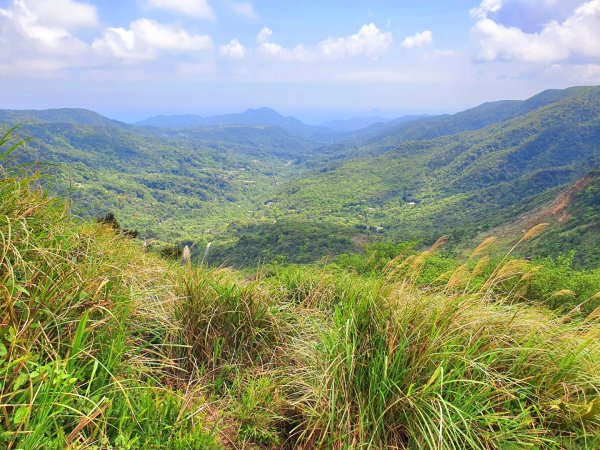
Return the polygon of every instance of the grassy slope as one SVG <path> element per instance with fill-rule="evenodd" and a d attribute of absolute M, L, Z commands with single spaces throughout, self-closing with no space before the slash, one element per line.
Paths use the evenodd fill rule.
<path fill-rule="evenodd" d="M 524 247 L 523 252 L 529 255 L 543 255 L 555 257 L 566 254 L 575 249 L 586 249 L 586 251 L 574 252 L 572 257 L 576 265 L 583 267 L 597 267 L 600 256 L 598 252 L 600 245 L 600 196 L 599 192 L 600 174 L 597 170 L 590 172 L 570 185 L 566 189 L 552 190 L 537 198 L 536 202 L 539 206 L 527 210 L 522 214 L 492 230 L 491 234 L 498 237 L 505 248 L 509 247 L 524 231 L 540 223 L 547 223 L 549 227 Z M 484 239 L 481 234 L 476 239 Z M 468 246 L 474 242 L 464 244 Z"/>
<path fill-rule="evenodd" d="M 104 225 L 75 220 L 62 202 L 37 189 L 37 180 L 0 168 L 0 235 L 3 241 L 0 256 L 0 439 L 7 448 L 166 448 L 181 449 L 234 447 L 255 448 L 452 448 L 597 448 L 600 443 L 600 359 L 598 310 L 585 314 L 576 309 L 561 317 L 543 307 L 524 305 L 531 273 L 527 262 L 512 260 L 490 265 L 483 245 L 466 265 L 459 265 L 441 282 L 422 277 L 434 252 L 393 258 L 362 272 L 308 266 L 266 269 L 247 277 L 233 271 L 180 267 L 143 252 L 139 242 L 126 240 Z"/>
<path fill-rule="evenodd" d="M 580 252 L 574 256 L 582 259 L 578 262 L 583 266 L 592 267 L 600 261 L 600 172 L 596 171 L 581 180 L 575 186 L 565 208 L 561 211 L 561 215 L 554 220 L 554 226 L 537 240 L 532 242 L 531 249 L 526 249 L 532 253 L 538 253 L 542 252 L 552 255 L 557 255 L 565 248 L 587 248 L 587 253 Z"/>
<path fill-rule="evenodd" d="M 187 410 L 183 392 L 166 388 L 174 382 L 172 372 L 177 370 L 171 338 L 170 302 L 174 299 L 175 282 L 168 266 L 164 261 L 141 252 L 139 243 L 126 241 L 107 227 L 96 223 L 82 223 L 71 215 L 64 202 L 50 197 L 39 188 L 37 179 L 6 172 L 0 165 L 0 235 L 2 239 L 0 258 L 0 386 L 2 402 L 0 432 L 0 446 L 10 449 L 117 448 L 151 448 L 158 443 L 167 448 L 210 448 L 215 439 L 203 428 L 201 415 L 193 418 L 178 417 Z"/>

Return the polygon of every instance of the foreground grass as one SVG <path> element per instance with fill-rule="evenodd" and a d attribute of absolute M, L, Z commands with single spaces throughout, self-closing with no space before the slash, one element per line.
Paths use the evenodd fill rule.
<path fill-rule="evenodd" d="M 172 324 L 167 310 L 175 298 L 167 264 L 140 251 L 139 245 L 123 239 L 106 226 L 94 223 L 80 223 L 71 217 L 65 203 L 48 196 L 36 186 L 37 177 L 7 171 L 0 166 L 0 365 L 0 447 L 25 449 L 78 447 L 87 448 L 148 448 L 164 446 L 172 448 L 208 447 L 214 439 L 202 429 L 201 416 L 188 417 L 182 393 L 170 388 L 176 364 L 172 359 Z"/>
<path fill-rule="evenodd" d="M 375 275 L 364 276 L 345 270 L 312 266 L 269 268 L 246 277 L 235 271 L 182 267 L 144 252 L 139 243 L 125 238 L 103 224 L 77 222 L 62 201 L 49 197 L 37 187 L 36 178 L 2 168 L 0 189 L 0 446 L 10 449 L 112 448 L 116 449 L 305 448 L 353 449 L 364 448 L 557 448 L 598 448 L 600 444 L 600 356 L 598 311 L 557 313 L 525 302 L 533 269 L 523 261 L 507 259 L 490 268 L 482 246 L 467 264 L 456 267 L 439 282 L 423 283 L 422 274 L 434 252 L 391 259 Z"/>

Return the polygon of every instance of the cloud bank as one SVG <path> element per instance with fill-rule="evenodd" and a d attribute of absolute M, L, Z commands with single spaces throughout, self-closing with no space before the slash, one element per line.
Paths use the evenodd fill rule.
<path fill-rule="evenodd" d="M 539 31 L 531 33 L 524 31 L 519 27 L 507 25 L 495 20 L 494 16 L 508 6 L 514 6 L 516 2 L 508 3 L 503 0 L 484 0 L 478 8 L 473 9 L 471 13 L 477 20 L 473 30 L 473 34 L 478 44 L 478 49 L 475 56 L 477 60 L 484 61 L 502 60 L 507 61 L 518 61 L 531 63 L 555 63 L 573 60 L 596 61 L 600 58 L 600 0 L 594 0 L 583 2 L 578 6 L 562 21 L 552 20 L 544 24 Z"/>

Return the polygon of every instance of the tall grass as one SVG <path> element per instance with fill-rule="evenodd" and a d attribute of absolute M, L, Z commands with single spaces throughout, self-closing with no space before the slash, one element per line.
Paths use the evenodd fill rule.
<path fill-rule="evenodd" d="M 303 370 L 290 378 L 292 402 L 299 416 L 295 438 L 307 448 L 552 448 L 563 446 L 571 448 L 595 448 L 599 445 L 600 381 L 600 328 L 596 321 L 568 322 L 551 311 L 532 307 L 513 301 L 520 291 L 513 286 L 512 292 L 499 294 L 492 288 L 509 278 L 528 279 L 520 270 L 521 264 L 512 260 L 499 266 L 483 286 L 477 290 L 456 289 L 456 276 L 451 276 L 447 286 L 434 289 L 417 287 L 415 281 L 426 257 L 426 253 L 396 261 L 388 267 L 388 285 L 366 294 L 359 281 L 346 282 L 344 300 L 337 303 L 331 311 L 322 311 L 319 322 L 320 331 L 311 344 L 297 347 Z M 477 275 L 462 266 L 455 271 L 464 286 Z"/>
<path fill-rule="evenodd" d="M 193 423 L 200 419 L 176 420 L 182 415 L 183 401 L 176 391 L 164 389 L 168 382 L 166 375 L 173 366 L 169 334 L 173 332 L 168 302 L 175 297 L 170 291 L 166 264 L 140 251 L 137 244 L 125 239 L 101 224 L 80 222 L 73 218 L 64 202 L 49 196 L 39 187 L 39 175 L 26 173 L 18 167 L 6 168 L 6 152 L 0 172 L 0 447 L 28 449 L 79 447 L 102 448 L 112 445 L 122 448 L 141 448 L 159 441 L 162 448 L 190 448 L 189 442 L 211 442 L 212 438 Z"/>
<path fill-rule="evenodd" d="M 432 252 L 399 258 L 389 264 L 378 279 L 313 267 L 293 266 L 266 269 L 246 280 L 232 271 L 194 271 L 186 276 L 182 288 L 186 359 L 203 368 L 204 379 L 224 410 L 230 436 L 237 436 L 239 446 L 252 442 L 271 448 L 426 448 L 597 448 L 599 443 L 600 331 L 596 318 L 576 319 L 522 302 L 532 266 L 523 261 L 509 259 L 488 270 L 488 277 L 481 282 L 481 266 L 489 260 L 480 247 L 471 261 L 446 276 L 446 285 L 423 286 L 419 276 Z"/>

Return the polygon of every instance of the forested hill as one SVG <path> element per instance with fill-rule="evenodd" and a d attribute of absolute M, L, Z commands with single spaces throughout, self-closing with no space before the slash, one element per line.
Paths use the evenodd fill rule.
<path fill-rule="evenodd" d="M 395 121 L 373 125 L 351 135 L 352 139 L 327 149 L 327 153 L 336 155 L 340 153 L 347 157 L 357 154 L 379 154 L 390 150 L 408 141 L 419 140 L 429 140 L 443 136 L 447 136 L 469 131 L 479 130 L 492 125 L 518 118 L 532 112 L 562 101 L 585 101 L 585 97 L 597 95 L 599 87 L 575 87 L 562 90 L 557 89 L 544 91 L 528 99 L 520 101 L 510 100 L 491 102 L 451 115 L 445 115 L 422 117 L 401 118 Z"/>
<path fill-rule="evenodd" d="M 347 251 L 360 251 L 365 242 L 418 240 L 428 242 L 449 234 L 451 245 L 469 241 L 541 208 L 582 177 L 600 167 L 600 87 L 579 87 L 545 91 L 527 100 L 490 102 L 457 114 L 432 117 L 405 117 L 336 135 L 337 144 L 326 145 L 323 132 L 310 128 L 301 133 L 290 131 L 283 125 L 297 122 L 266 108 L 196 121 L 188 116 L 187 123 L 155 122 L 153 126 L 127 125 L 86 110 L 0 111 L 0 123 L 4 129 L 19 123 L 18 135 L 31 138 L 19 160 L 53 163 L 51 173 L 59 175 L 48 180 L 52 187 L 73 199 L 76 213 L 97 217 L 113 211 L 124 226 L 140 231 L 140 237 L 175 243 L 195 243 L 194 249 L 203 249 L 207 242 L 213 242 L 213 255 L 237 255 L 235 264 L 256 264 L 260 260 L 278 259 L 305 262 Z M 575 220 L 568 249 L 554 243 L 561 233 L 540 240 L 536 253 L 556 254 L 574 249 L 583 265 L 599 264 L 588 248 L 589 217 L 584 206 L 572 214 Z M 592 191 L 586 203 L 593 202 L 598 194 Z M 217 265 L 227 260 L 215 258 Z"/>
<path fill-rule="evenodd" d="M 600 170 L 594 170 L 570 185 L 548 201 L 494 230 L 493 234 L 508 242 L 513 242 L 525 229 L 529 229 L 539 223 L 545 223 L 549 225 L 548 229 L 527 243 L 523 249 L 523 253 L 529 255 L 548 255 L 554 257 L 567 254 L 573 260 L 576 265 L 586 267 L 598 267 L 600 260 Z"/>
<path fill-rule="evenodd" d="M 66 124 L 99 127 L 106 126 L 111 127 L 126 128 L 127 124 L 115 120 L 109 119 L 95 112 L 89 110 L 78 108 L 63 108 L 59 109 L 35 110 L 0 110 L 0 123 L 10 126 L 35 123 L 38 124 Z"/>
<path fill-rule="evenodd" d="M 295 136 L 306 138 L 316 135 L 318 133 L 329 134 L 335 131 L 324 127 L 311 126 L 304 123 L 294 117 L 281 115 L 276 111 L 270 108 L 264 107 L 255 109 L 249 109 L 242 113 L 220 115 L 205 117 L 190 114 L 184 115 L 160 116 L 152 117 L 136 123 L 136 125 L 164 128 L 186 129 L 200 127 L 231 126 L 261 126 L 278 127 Z"/>
<path fill-rule="evenodd" d="M 447 134 L 434 139 L 408 140 L 391 131 L 340 161 L 326 164 L 310 175 L 279 187 L 272 200 L 283 211 L 291 211 L 298 217 L 317 217 L 321 219 L 342 222 L 355 227 L 381 227 L 385 233 L 399 239 L 423 238 L 433 240 L 443 234 L 450 234 L 456 241 L 468 238 L 532 209 L 592 169 L 600 167 L 600 88 L 592 87 L 549 92 L 517 104 L 513 102 L 494 104 L 494 108 L 508 108 L 511 112 L 532 110 L 512 118 L 501 120 L 478 130 Z M 406 125 L 405 131 L 416 127 L 418 121 Z M 427 119 L 424 123 L 432 123 L 441 119 Z M 458 123 L 458 115 L 451 119 Z M 440 129 L 436 133 L 449 133 Z"/>
<path fill-rule="evenodd" d="M 18 154 L 18 162 L 37 161 L 51 165 L 44 172 L 58 176 L 45 179 L 54 189 L 74 200 L 74 209 L 79 214 L 93 217 L 112 212 L 129 227 L 139 230 L 142 236 L 177 242 L 182 239 L 195 240 L 209 229 L 225 228 L 231 220 L 250 219 L 250 211 L 266 197 L 265 190 L 278 180 L 290 174 L 295 164 L 312 151 L 313 144 L 278 127 L 256 126 L 226 126 L 198 128 L 183 131 L 148 129 L 110 120 L 88 110 L 62 109 L 41 111 L 0 111 L 2 129 L 21 124 L 14 134 L 23 138 L 31 138 Z"/>

